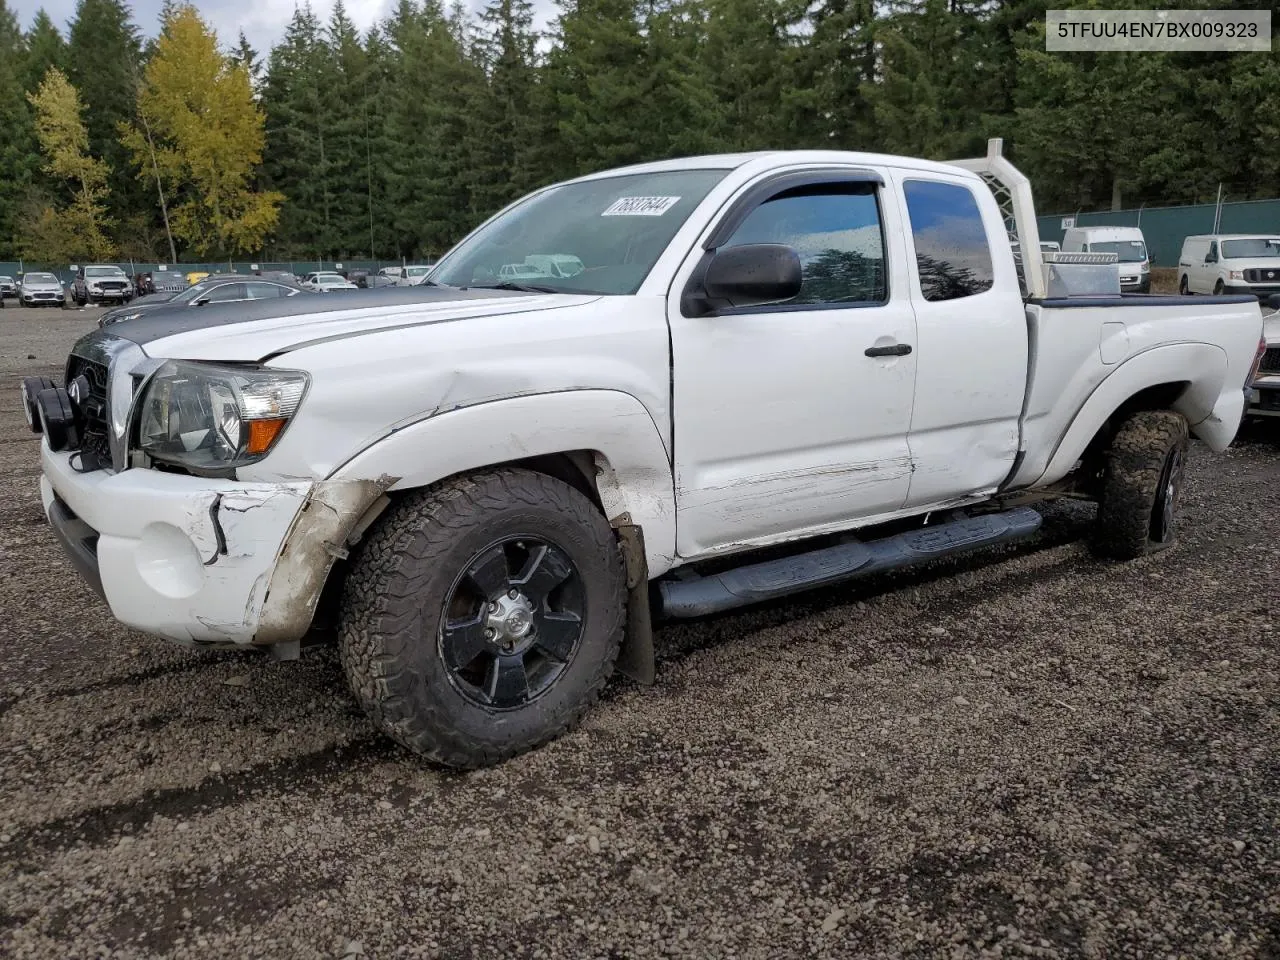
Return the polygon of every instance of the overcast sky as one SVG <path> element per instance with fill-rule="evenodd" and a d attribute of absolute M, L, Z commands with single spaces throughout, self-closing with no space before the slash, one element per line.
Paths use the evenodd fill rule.
<path fill-rule="evenodd" d="M 255 49 L 265 53 L 281 36 L 295 9 L 295 0 L 254 0 L 253 4 L 239 0 L 197 0 L 196 6 L 215 29 L 224 46 L 233 45 L 241 28 Z M 67 24 L 74 13 L 77 0 L 9 0 L 8 6 L 15 11 L 24 30 L 28 28 L 37 10 L 43 5 L 65 37 Z M 389 14 L 396 0 L 345 0 L 348 14 L 362 31 Z M 131 4 L 135 21 L 147 36 L 157 32 L 161 0 L 136 0 Z M 553 0 L 533 0 L 537 25 L 541 29 L 557 11 Z M 327 19 L 334 0 L 312 0 L 311 6 L 322 19 Z M 468 0 L 473 9 L 484 6 L 484 0 Z"/>

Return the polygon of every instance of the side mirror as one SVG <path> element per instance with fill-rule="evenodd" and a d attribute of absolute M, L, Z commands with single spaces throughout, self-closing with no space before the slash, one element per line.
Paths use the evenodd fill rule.
<path fill-rule="evenodd" d="M 802 284 L 802 269 L 799 256 L 793 248 L 780 244 L 751 244 L 720 249 L 706 267 L 703 283 L 706 298 L 714 305 L 734 307 L 754 306 L 786 301 L 799 294 Z"/>
<path fill-rule="evenodd" d="M 206 295 L 198 298 L 193 302 L 193 306 L 197 306 L 197 307 L 205 305 L 211 301 L 208 295 Z"/>

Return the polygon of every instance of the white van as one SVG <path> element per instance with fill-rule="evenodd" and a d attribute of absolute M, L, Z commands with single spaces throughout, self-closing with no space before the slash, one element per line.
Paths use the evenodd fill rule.
<path fill-rule="evenodd" d="M 1280 234 L 1218 234 L 1186 237 L 1179 259 L 1179 292 L 1184 295 L 1195 293 L 1233 294 L 1246 293 L 1263 297 L 1280 291 Z"/>
<path fill-rule="evenodd" d="M 1063 252 L 1117 253 L 1121 292 L 1149 293 L 1151 284 L 1150 261 L 1144 236 L 1140 228 L 1121 226 L 1070 227 L 1065 231 L 1062 247 Z"/>

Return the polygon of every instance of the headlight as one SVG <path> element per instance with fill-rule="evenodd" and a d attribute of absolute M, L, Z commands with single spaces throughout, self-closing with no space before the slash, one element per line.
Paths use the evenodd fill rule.
<path fill-rule="evenodd" d="M 176 361 L 168 361 L 155 372 L 142 402 L 139 419 L 139 441 L 141 450 L 155 460 L 204 471 L 224 470 L 255 462 L 267 455 L 299 407 L 308 384 L 306 373 Z"/>
<path fill-rule="evenodd" d="M 1230 270 L 1229 273 L 1229 279 L 1238 280 L 1243 280 L 1243 272 L 1236 270 Z"/>

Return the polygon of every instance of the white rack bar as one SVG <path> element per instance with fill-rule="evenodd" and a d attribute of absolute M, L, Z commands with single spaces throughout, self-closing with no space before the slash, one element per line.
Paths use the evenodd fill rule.
<path fill-rule="evenodd" d="M 988 151 L 985 157 L 950 161 L 949 163 L 980 175 L 990 188 L 1000 207 L 1011 242 L 1017 242 L 1019 249 L 1018 264 L 1024 295 L 1038 299 L 1046 297 L 1047 288 L 1030 180 L 1002 155 L 1003 138 L 993 138 L 988 141 Z M 1013 224 L 1012 230 L 1008 226 L 1011 220 Z"/>

